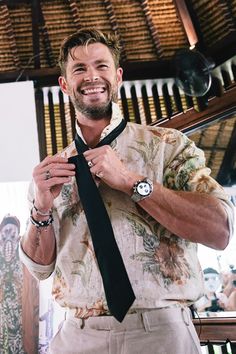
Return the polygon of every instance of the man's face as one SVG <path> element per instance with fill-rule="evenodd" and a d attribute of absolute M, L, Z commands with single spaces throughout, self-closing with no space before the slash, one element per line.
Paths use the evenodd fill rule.
<path fill-rule="evenodd" d="M 120 68 L 116 69 L 112 55 L 108 48 L 103 43 L 94 43 L 87 46 L 79 46 L 72 49 L 66 67 L 66 77 L 60 77 L 59 82 L 63 92 L 69 95 L 77 112 L 82 114 L 91 119 L 97 119 L 106 117 L 109 114 L 111 106 L 111 101 L 117 102 L 118 96 L 118 87 L 122 80 L 122 69 Z"/>
<path fill-rule="evenodd" d="M 209 292 L 214 292 L 219 288 L 220 284 L 221 284 L 219 275 L 215 273 L 207 273 L 209 274 L 204 274 L 204 278 L 206 290 Z"/>

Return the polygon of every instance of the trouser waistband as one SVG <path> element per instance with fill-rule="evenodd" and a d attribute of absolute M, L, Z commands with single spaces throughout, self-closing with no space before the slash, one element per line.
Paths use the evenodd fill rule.
<path fill-rule="evenodd" d="M 139 329 L 144 328 L 148 331 L 150 331 L 154 328 L 161 325 L 161 326 L 182 322 L 189 326 L 191 320 L 190 311 L 188 307 L 181 307 L 177 308 L 166 308 L 150 310 L 137 310 L 138 313 L 128 314 L 121 323 L 116 320 L 113 316 L 104 316 L 90 317 L 86 319 L 76 318 L 75 315 L 76 310 L 70 309 L 66 310 L 66 319 L 72 319 L 77 322 L 80 328 L 85 328 L 105 330 L 124 330 Z"/>

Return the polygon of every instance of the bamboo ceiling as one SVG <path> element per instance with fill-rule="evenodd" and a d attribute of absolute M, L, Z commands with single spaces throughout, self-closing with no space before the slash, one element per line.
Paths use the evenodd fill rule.
<path fill-rule="evenodd" d="M 236 0 L 102 0 L 0 0 L 0 83 L 32 79 L 39 88 L 56 84 L 59 72 L 57 62 L 60 44 L 65 37 L 82 27 L 94 26 L 103 31 L 114 32 L 119 36 L 122 46 L 121 64 L 124 68 L 125 80 L 150 79 L 159 79 L 173 76 L 173 57 L 177 50 L 193 46 L 213 62 L 216 67 L 221 65 L 220 75 L 223 85 L 211 94 L 210 99 L 216 97 L 215 104 L 227 108 L 217 96 L 230 97 L 230 108 L 234 107 L 234 96 L 226 91 L 235 88 L 236 66 Z M 236 183 L 236 168 L 235 123 L 229 123 L 220 121 L 205 130 L 194 133 L 192 137 L 206 152 L 207 161 L 213 172 L 214 176 L 226 185 Z M 178 124 L 169 119 L 165 126 L 173 126 L 184 131 L 188 121 L 189 113 L 183 108 L 184 123 Z M 203 110 L 209 111 L 209 118 L 212 111 L 211 102 L 204 102 Z M 197 109 L 190 114 L 198 117 L 199 113 Z M 225 63 L 233 58 L 229 69 Z M 173 102 L 175 98 L 171 97 L 169 105 L 170 110 Z M 159 98 L 162 105 L 165 100 L 164 96 Z M 192 108 L 196 106 L 194 97 Z M 149 98 L 150 103 L 154 98 Z"/>

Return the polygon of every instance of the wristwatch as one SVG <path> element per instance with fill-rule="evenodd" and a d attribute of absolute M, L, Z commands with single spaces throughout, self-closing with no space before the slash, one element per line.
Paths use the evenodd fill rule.
<path fill-rule="evenodd" d="M 150 179 L 146 178 L 142 179 L 144 180 L 138 180 L 133 186 L 133 193 L 131 197 L 131 199 L 135 202 L 141 201 L 142 200 L 146 198 L 152 193 L 153 189 L 153 183 Z"/>

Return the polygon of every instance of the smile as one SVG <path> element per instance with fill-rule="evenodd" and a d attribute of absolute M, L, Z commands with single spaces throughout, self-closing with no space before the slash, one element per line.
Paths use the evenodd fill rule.
<path fill-rule="evenodd" d="M 95 87 L 97 88 L 92 88 L 82 89 L 81 92 L 82 94 L 86 95 L 99 93 L 103 93 L 105 92 L 105 88 L 103 87 Z"/>

